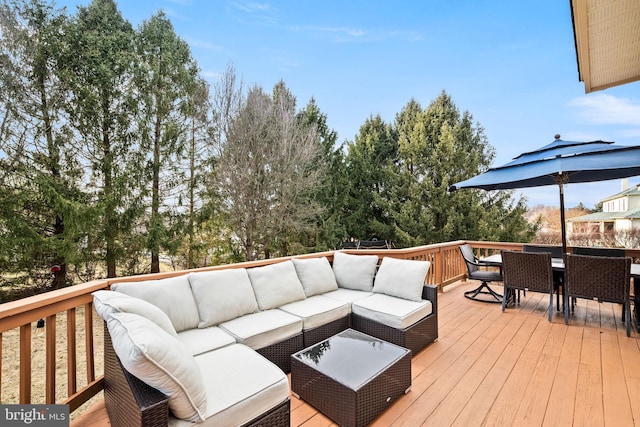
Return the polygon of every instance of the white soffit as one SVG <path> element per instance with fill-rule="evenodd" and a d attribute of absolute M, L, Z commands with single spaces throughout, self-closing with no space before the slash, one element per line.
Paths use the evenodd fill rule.
<path fill-rule="evenodd" d="M 579 80 L 584 82 L 587 93 L 635 81 L 640 80 L 640 0 L 571 0 L 572 17 L 578 64 Z"/>

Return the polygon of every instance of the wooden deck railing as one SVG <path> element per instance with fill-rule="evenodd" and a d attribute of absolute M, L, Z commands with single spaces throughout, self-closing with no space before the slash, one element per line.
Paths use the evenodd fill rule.
<path fill-rule="evenodd" d="M 94 316 L 91 294 L 97 290 L 108 289 L 115 282 L 157 279 L 185 274 L 188 270 L 93 281 L 0 305 L 0 403 L 57 403 L 68 404 L 71 413 L 103 389 L 103 374 L 96 371 L 96 358 L 104 354 L 101 345 L 96 346 L 95 341 L 100 342 L 102 322 Z M 459 244 L 470 243 L 479 256 L 485 256 L 503 249 L 522 249 L 521 243 L 479 242 L 457 241 L 405 249 L 381 250 L 349 250 L 344 252 L 410 259 L 428 260 L 431 264 L 426 283 L 436 285 L 441 289 L 464 278 L 467 272 L 458 250 Z M 271 264 L 291 257 L 203 268 L 196 271 L 203 271 L 230 268 L 247 268 Z M 331 260 L 334 252 L 307 254 L 302 257 L 315 257 L 326 256 Z M 40 319 L 44 319 L 44 337 L 35 326 Z M 15 370 L 19 371 L 19 383 L 17 388 L 8 376 L 15 377 Z M 626 252 L 636 259 L 640 258 L 640 249 Z M 58 383 L 66 381 L 66 387 Z M 79 322 L 80 316 L 85 321 Z"/>

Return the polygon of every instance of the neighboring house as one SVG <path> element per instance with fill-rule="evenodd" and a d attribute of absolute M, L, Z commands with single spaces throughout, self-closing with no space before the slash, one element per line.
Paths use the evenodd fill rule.
<path fill-rule="evenodd" d="M 572 218 L 567 220 L 569 234 L 609 233 L 614 232 L 628 231 L 634 228 L 640 229 L 640 184 L 628 188 L 628 180 L 623 180 L 623 190 L 620 192 L 601 201 L 602 205 L 603 211 Z"/>

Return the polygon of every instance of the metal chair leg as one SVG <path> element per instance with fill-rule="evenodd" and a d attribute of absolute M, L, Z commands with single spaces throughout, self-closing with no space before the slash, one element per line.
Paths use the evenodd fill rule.
<path fill-rule="evenodd" d="M 492 303 L 502 303 L 503 299 L 503 295 L 498 294 L 492 289 L 488 286 L 487 282 L 482 282 L 482 284 L 477 288 L 473 290 L 464 292 L 464 296 L 467 298 L 478 301 Z M 483 294 L 491 296 L 496 300 L 489 300 L 479 299 L 475 298 L 480 294 Z"/>

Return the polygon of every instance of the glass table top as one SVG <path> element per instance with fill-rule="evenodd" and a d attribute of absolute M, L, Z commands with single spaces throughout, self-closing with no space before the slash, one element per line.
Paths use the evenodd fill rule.
<path fill-rule="evenodd" d="M 308 348 L 294 354 L 293 357 L 353 390 L 357 390 L 371 379 L 410 351 L 407 349 L 351 329 L 348 329 Z"/>

